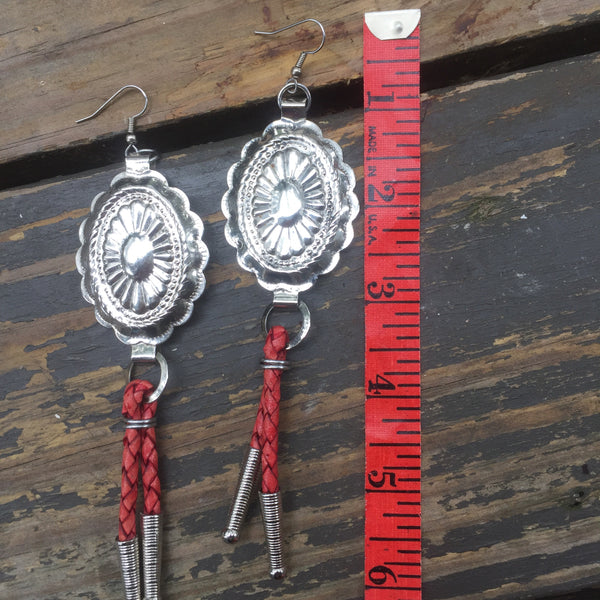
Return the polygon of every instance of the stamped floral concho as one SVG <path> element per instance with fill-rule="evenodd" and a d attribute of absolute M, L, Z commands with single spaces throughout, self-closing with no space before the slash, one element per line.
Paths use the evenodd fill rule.
<path fill-rule="evenodd" d="M 98 195 L 93 201 L 90 217 L 83 222 L 80 231 L 81 247 L 77 255 L 77 265 L 82 277 L 82 291 L 85 299 L 95 305 L 97 320 L 106 327 L 112 327 L 120 341 L 131 345 L 141 343 L 157 345 L 167 339 L 175 326 L 184 323 L 190 316 L 194 302 L 203 292 L 205 285 L 203 271 L 208 259 L 208 250 L 202 241 L 203 225 L 199 217 L 189 210 L 189 202 L 185 194 L 176 188 L 171 188 L 162 174 L 150 169 L 148 156 L 126 158 L 126 170 L 113 179 L 109 190 Z"/>
<path fill-rule="evenodd" d="M 333 270 L 339 259 L 339 251 L 349 245 L 353 236 L 352 221 L 358 213 L 358 201 L 353 191 L 355 179 L 351 168 L 343 162 L 341 149 L 334 141 L 324 138 L 318 126 L 306 119 L 296 120 L 284 118 L 269 124 L 261 137 L 252 140 L 243 148 L 241 161 L 232 166 L 228 175 L 229 191 L 223 196 L 222 207 L 228 220 L 225 230 L 226 238 L 237 250 L 239 263 L 244 268 L 255 273 L 260 284 L 268 290 L 296 294 L 311 287 L 318 275 Z"/>

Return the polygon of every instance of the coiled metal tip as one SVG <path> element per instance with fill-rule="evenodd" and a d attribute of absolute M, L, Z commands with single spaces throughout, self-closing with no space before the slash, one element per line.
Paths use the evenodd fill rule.
<path fill-rule="evenodd" d="M 281 494 L 279 491 L 272 493 L 259 493 L 259 498 L 263 516 L 263 523 L 266 537 L 269 559 L 270 574 L 272 578 L 277 579 L 284 577 L 285 572 L 282 549 L 281 522 Z"/>
<path fill-rule="evenodd" d="M 250 447 L 243 461 L 239 476 L 237 489 L 231 507 L 227 523 L 222 535 L 223 539 L 229 543 L 234 543 L 238 541 L 239 537 L 239 532 L 244 520 L 248 507 L 249 501 L 254 489 L 260 465 L 260 451 L 256 448 Z"/>
<path fill-rule="evenodd" d="M 225 541 L 232 544 L 233 543 L 237 542 L 239 539 L 239 533 L 237 530 L 231 529 L 226 529 L 225 531 L 224 529 L 222 536 Z"/>
<path fill-rule="evenodd" d="M 117 545 L 120 559 L 121 569 L 125 591 L 125 596 L 126 600 L 142 600 L 142 586 L 140 572 L 139 549 L 139 542 L 137 536 L 132 539 L 124 541 L 117 541 Z"/>
<path fill-rule="evenodd" d="M 285 569 L 282 567 L 278 568 L 271 569 L 270 574 L 273 579 L 281 579 L 285 577 Z"/>
<path fill-rule="evenodd" d="M 144 600 L 160 600 L 161 567 L 162 545 L 162 518 L 161 514 L 155 515 L 142 514 L 142 557 L 144 589 Z"/>

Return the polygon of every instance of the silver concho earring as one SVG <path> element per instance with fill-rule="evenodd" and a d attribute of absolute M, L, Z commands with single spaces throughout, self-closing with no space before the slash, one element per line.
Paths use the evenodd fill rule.
<path fill-rule="evenodd" d="M 174 327 L 187 321 L 191 314 L 194 302 L 203 292 L 205 285 L 204 270 L 208 260 L 208 251 L 202 240 L 203 224 L 200 218 L 190 210 L 188 197 L 179 189 L 170 187 L 164 176 L 150 167 L 156 155 L 152 150 L 136 149 L 135 120 L 147 111 L 148 99 L 144 91 L 136 85 L 125 85 L 93 113 L 77 122 L 81 122 L 95 117 L 124 92 L 135 89 L 143 95 L 145 103 L 141 111 L 129 118 L 124 170 L 113 179 L 108 190 L 97 195 L 92 202 L 90 215 L 79 228 L 81 246 L 77 254 L 77 267 L 82 277 L 81 287 L 84 299 L 94 305 L 97 320 L 101 325 L 112 328 L 120 341 L 131 346 L 129 381 L 124 393 L 123 412 L 126 422 L 124 441 L 118 544 L 126 598 L 133 600 L 142 598 L 142 570 L 145 600 L 158 600 L 160 593 L 161 518 L 155 429 L 157 400 L 165 388 L 168 376 L 167 362 L 156 347 L 170 337 Z M 140 363 L 159 364 L 160 379 L 156 389 L 147 381 L 131 380 L 133 369 Z M 141 468 L 144 512 L 141 518 L 143 569 L 140 564 L 136 514 L 138 474 Z"/>
<path fill-rule="evenodd" d="M 241 160 L 231 167 L 228 174 L 228 190 L 222 198 L 222 209 L 227 219 L 225 233 L 227 241 L 237 249 L 237 258 L 241 267 L 255 274 L 260 285 L 274 294 L 263 315 L 262 328 L 267 337 L 263 362 L 265 383 L 248 454 L 242 466 L 238 487 L 223 536 L 226 541 L 235 543 L 260 471 L 261 486 L 260 498 L 272 577 L 279 578 L 284 575 L 280 526 L 281 504 L 277 472 L 277 443 L 281 371 L 287 368 L 286 351 L 300 343 L 311 328 L 309 308 L 298 296 L 313 285 L 319 275 L 331 271 L 338 263 L 340 251 L 349 245 L 353 237 L 352 223 L 360 208 L 354 191 L 355 179 L 352 169 L 343 161 L 341 148 L 334 141 L 324 138 L 318 126 L 306 118 L 311 102 L 311 94 L 306 86 L 298 82 L 306 56 L 318 52 L 324 44 L 325 32 L 320 22 L 313 19 L 307 19 L 272 32 L 254 32 L 263 35 L 276 34 L 306 22 L 313 22 L 321 28 L 322 40 L 317 49 L 302 52 L 291 73 L 291 77 L 276 96 L 282 118 L 269 124 L 261 136 L 247 143 L 241 152 Z M 298 332 L 290 337 L 281 326 L 268 327 L 268 321 L 274 310 L 298 310 L 302 320 Z"/>

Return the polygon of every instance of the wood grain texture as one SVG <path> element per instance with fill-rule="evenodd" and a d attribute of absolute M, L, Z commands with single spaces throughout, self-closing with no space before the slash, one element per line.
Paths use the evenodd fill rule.
<path fill-rule="evenodd" d="M 598 55 L 447 91 L 424 99 L 424 208 L 423 253 L 424 477 L 425 597 L 439 599 L 538 598 L 560 591 L 574 591 L 599 582 L 600 518 L 599 354 L 598 205 L 593 192 L 600 179 L 597 124 L 600 110 L 592 98 L 600 82 Z"/>
<path fill-rule="evenodd" d="M 235 107 L 277 95 L 301 49 L 314 46 L 315 33 L 307 26 L 269 40 L 253 35 L 253 29 L 275 29 L 310 16 L 320 19 L 327 29 L 327 43 L 320 53 L 306 62 L 304 81 L 312 88 L 361 77 L 362 18 L 365 11 L 422 7 L 423 15 L 422 55 L 425 62 L 480 48 L 488 48 L 519 39 L 572 28 L 583 23 L 600 22 L 600 11 L 596 0 L 535 0 L 531 2 L 438 0 L 403 2 L 353 0 L 346 2 L 260 2 L 167 0 L 158 3 L 150 0 L 92 2 L 84 4 L 59 0 L 25 0 L 4 5 L 0 33 L 0 77 L 5 82 L 0 117 L 0 164 L 33 154 L 84 144 L 88 140 L 120 132 L 126 115 L 138 110 L 140 100 L 133 95 L 121 101 L 119 107 L 87 124 L 75 125 L 75 120 L 91 113 L 107 97 L 126 83 L 137 83 L 150 94 L 151 110 L 138 124 L 148 128 L 187 117 Z"/>
<path fill-rule="evenodd" d="M 600 585 L 598 568 L 600 489 L 598 279 L 598 54 L 424 96 L 423 113 L 423 241 L 424 597 L 428 600 L 512 600 L 543 597 Z M 294 368 L 284 375 L 280 472 L 283 491 L 285 548 L 290 574 L 281 582 L 269 582 L 261 521 L 255 504 L 238 546 L 225 546 L 220 537 L 239 464 L 248 440 L 261 387 L 259 318 L 269 297 L 236 263 L 233 249 L 224 242 L 220 198 L 226 187 L 226 173 L 247 138 L 194 147 L 164 158 L 158 166 L 172 184 L 185 190 L 206 225 L 205 240 L 211 251 L 206 290 L 190 319 L 162 348 L 172 370 L 169 386 L 159 405 L 159 449 L 165 496 L 164 598 L 219 600 L 276 598 L 357 600 L 362 597 L 363 434 L 362 223 L 336 269 L 305 295 L 315 323 L 307 341 L 289 354 Z M 120 398 L 129 354 L 110 331 L 96 324 L 92 308 L 81 299 L 74 262 L 78 227 L 92 199 L 122 167 L 117 166 L 1 193 L 0 309 L 2 402 L 0 406 L 0 539 L 0 597 L 101 600 L 122 597 L 115 547 L 121 437 Z M 340 142 L 360 181 L 362 174 L 362 112 L 348 110 L 319 123 L 327 136 Z"/>

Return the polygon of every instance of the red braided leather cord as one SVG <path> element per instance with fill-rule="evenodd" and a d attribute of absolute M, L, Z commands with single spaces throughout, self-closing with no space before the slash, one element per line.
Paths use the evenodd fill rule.
<path fill-rule="evenodd" d="M 281 369 L 264 369 L 264 382 L 257 423 L 262 410 L 262 423 L 254 429 L 258 431 L 258 437 L 261 453 L 262 477 L 261 492 L 266 493 L 274 493 L 279 491 L 277 458 L 278 452 L 278 440 L 279 414 Z M 273 326 L 268 333 L 264 348 L 265 359 L 282 361 L 286 359 L 288 339 L 287 331 L 281 326 Z"/>
<path fill-rule="evenodd" d="M 160 514 L 160 502 L 161 490 L 160 481 L 158 475 L 158 454 L 156 446 L 156 430 L 153 426 L 142 430 L 142 448 L 141 452 L 142 472 L 142 479 L 144 494 L 144 514 L 149 515 L 156 515 Z M 147 419 L 154 418 L 156 414 L 157 401 L 143 404 L 142 418 Z"/>
<path fill-rule="evenodd" d="M 260 432 L 262 428 L 263 419 L 263 415 L 262 398 L 258 407 L 257 414 L 251 438 L 250 445 L 253 448 L 259 450 L 261 449 L 260 436 Z"/>
<path fill-rule="evenodd" d="M 119 541 L 126 541 L 132 539 L 136 536 L 136 508 L 138 492 L 138 480 L 140 458 L 142 463 L 145 506 L 144 510 L 148 514 L 158 514 L 160 510 L 160 485 L 157 472 L 158 460 L 156 449 L 156 436 L 154 428 L 140 429 L 126 428 L 123 440 L 123 452 L 120 508 L 119 513 Z M 154 390 L 153 384 L 143 380 L 133 380 L 127 386 L 124 392 L 122 413 L 125 418 L 137 420 L 152 418 L 155 416 L 157 402 L 147 403 L 147 399 Z"/>

